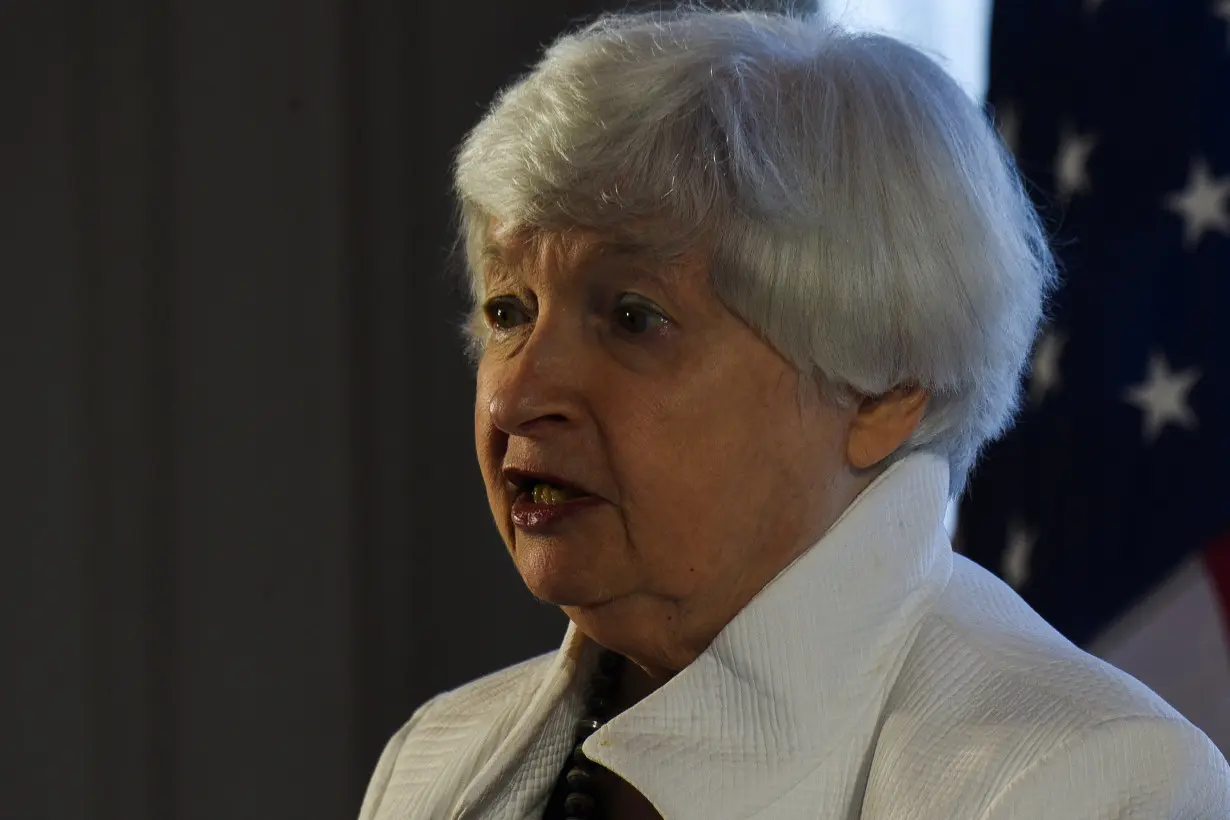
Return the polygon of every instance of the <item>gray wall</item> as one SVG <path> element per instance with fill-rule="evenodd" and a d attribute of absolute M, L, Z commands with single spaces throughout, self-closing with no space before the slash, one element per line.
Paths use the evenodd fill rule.
<path fill-rule="evenodd" d="M 40 0 L 5 4 L 0 14 L 0 385 L 0 597 L 1 601 L 0 816 L 26 819 L 333 818 L 354 816 L 368 771 L 386 737 L 430 694 L 557 644 L 564 621 L 525 593 L 489 521 L 471 441 L 471 380 L 453 329 L 463 303 L 443 264 L 450 236 L 447 168 L 452 148 L 495 90 L 586 5 L 384 0 Z"/>

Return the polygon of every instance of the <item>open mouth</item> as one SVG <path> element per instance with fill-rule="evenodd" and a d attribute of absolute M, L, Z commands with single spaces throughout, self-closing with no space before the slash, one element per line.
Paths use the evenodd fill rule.
<path fill-rule="evenodd" d="M 523 504 L 548 505 L 561 504 L 578 499 L 588 497 L 589 493 L 556 477 L 511 470 L 506 472 L 506 477 L 517 491 L 516 502 Z"/>
<path fill-rule="evenodd" d="M 556 504 L 584 496 L 574 488 L 558 486 L 547 483 L 537 483 L 530 491 L 530 498 L 534 504 Z"/>
<path fill-rule="evenodd" d="M 504 471 L 504 477 L 516 495 L 510 510 L 511 523 L 521 532 L 549 535 L 562 522 L 581 516 L 587 510 L 600 506 L 601 499 L 580 487 L 552 475 L 510 469 Z"/>

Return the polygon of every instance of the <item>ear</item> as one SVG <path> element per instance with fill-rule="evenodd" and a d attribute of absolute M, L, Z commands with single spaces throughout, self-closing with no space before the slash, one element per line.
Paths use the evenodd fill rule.
<path fill-rule="evenodd" d="M 851 466 L 861 470 L 870 467 L 887 457 L 911 435 L 917 427 L 930 399 L 928 391 L 918 387 L 898 387 L 881 396 L 862 398 L 852 421 L 847 442 L 847 460 Z"/>

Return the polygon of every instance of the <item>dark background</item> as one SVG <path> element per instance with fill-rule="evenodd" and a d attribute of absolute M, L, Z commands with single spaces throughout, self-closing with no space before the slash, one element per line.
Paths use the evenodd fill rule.
<path fill-rule="evenodd" d="M 464 304 L 446 258 L 452 240 L 449 165 L 454 146 L 501 84 L 528 66 L 540 46 L 599 2 L 400 0 L 15 0 L 0 5 L 0 353 L 1 599 L 0 817 L 28 819 L 352 818 L 381 745 L 427 696 L 558 644 L 564 621 L 526 593 L 492 527 L 472 451 L 472 378 L 454 329 Z"/>

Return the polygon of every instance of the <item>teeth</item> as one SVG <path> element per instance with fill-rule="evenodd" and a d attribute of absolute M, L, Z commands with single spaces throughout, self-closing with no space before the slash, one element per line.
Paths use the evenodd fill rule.
<path fill-rule="evenodd" d="M 532 490 L 532 499 L 535 504 L 554 504 L 561 503 L 573 497 L 575 495 L 568 490 L 562 488 L 558 488 L 545 483 L 539 483 L 534 486 Z"/>

